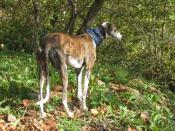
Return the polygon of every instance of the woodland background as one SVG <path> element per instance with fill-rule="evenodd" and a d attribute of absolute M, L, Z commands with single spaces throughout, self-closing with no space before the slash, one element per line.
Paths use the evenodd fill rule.
<path fill-rule="evenodd" d="M 22 113 L 17 113 L 16 108 L 11 105 L 16 105 L 23 102 L 24 98 L 28 100 L 34 98 L 27 92 L 36 92 L 38 84 L 37 79 L 37 69 L 34 54 L 34 49 L 38 46 L 40 38 L 50 32 L 64 32 L 72 34 L 79 34 L 88 27 L 94 27 L 98 24 L 104 21 L 108 21 L 115 24 L 123 36 L 123 40 L 119 42 L 111 39 L 110 38 L 104 41 L 102 46 L 97 49 L 97 61 L 94 69 L 90 86 L 98 87 L 99 90 L 92 88 L 90 95 L 92 92 L 91 102 L 95 100 L 96 104 L 89 102 L 90 106 L 99 112 L 103 106 L 112 107 L 111 110 L 119 111 L 119 117 L 111 119 L 115 122 L 111 124 L 109 120 L 114 111 L 110 112 L 101 118 L 97 117 L 96 121 L 92 118 L 95 123 L 89 122 L 88 125 L 80 123 L 83 121 L 80 117 L 77 124 L 74 120 L 65 119 L 61 122 L 56 121 L 56 125 L 57 129 L 79 130 L 82 125 L 86 125 L 88 129 L 98 129 L 105 128 L 104 122 L 109 129 L 123 130 L 127 130 L 131 129 L 136 130 L 171 130 L 175 129 L 175 121 L 174 117 L 175 113 L 175 95 L 171 92 L 175 92 L 175 4 L 175 0 L 84 0 L 1 0 L 0 4 L 0 45 L 1 43 L 0 52 L 1 57 L 0 72 L 0 93 L 2 102 L 0 102 L 0 114 L 6 115 L 10 113 L 14 115 L 19 120 L 15 126 L 21 129 L 20 124 L 22 120 L 21 114 L 25 114 L 25 108 L 21 107 Z M 105 93 L 106 87 L 121 87 L 125 89 L 126 86 L 132 87 L 143 95 L 144 100 L 135 107 L 136 101 L 138 98 L 122 90 L 125 94 L 120 94 L 114 89 L 107 91 L 108 95 L 112 92 L 111 98 L 107 97 Z M 165 110 L 161 111 L 154 107 L 153 103 L 164 101 L 161 99 L 165 99 L 165 103 L 163 103 Z M 142 110 L 147 110 L 147 114 L 149 114 L 149 120 L 142 120 L 138 117 L 140 113 L 144 116 Z M 70 86 L 76 86 L 75 76 L 71 75 L 74 73 L 70 68 Z M 56 85 L 58 81 L 57 74 L 53 72 L 52 77 L 52 86 Z M 52 105 L 47 105 L 47 110 L 51 112 L 57 107 L 52 98 Z M 94 91 L 101 92 L 100 98 L 93 94 Z M 6 125 L 6 119 L 2 117 L 3 120 L 2 125 Z M 110 106 L 115 103 L 118 103 L 115 108 Z M 28 107 L 26 108 L 33 110 L 34 106 Z M 64 126 L 68 123 L 72 127 L 68 127 Z M 134 115 L 129 111 L 133 109 Z M 8 103 L 14 99 L 14 103 Z M 147 101 L 151 101 L 149 103 L 143 104 Z M 98 85 L 99 82 L 104 83 Z M 113 97 L 117 96 L 117 100 Z M 123 103 L 127 104 L 124 107 Z M 123 102 L 125 98 L 127 101 Z M 130 105 L 128 107 L 128 100 Z M 54 72 L 54 69 L 50 69 Z"/>

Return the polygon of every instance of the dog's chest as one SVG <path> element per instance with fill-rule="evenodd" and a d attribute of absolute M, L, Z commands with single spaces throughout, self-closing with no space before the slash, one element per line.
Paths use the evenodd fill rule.
<path fill-rule="evenodd" d="M 81 68 L 83 64 L 84 60 L 85 59 L 80 60 L 72 57 L 73 56 L 68 56 L 68 63 L 75 68 Z"/>

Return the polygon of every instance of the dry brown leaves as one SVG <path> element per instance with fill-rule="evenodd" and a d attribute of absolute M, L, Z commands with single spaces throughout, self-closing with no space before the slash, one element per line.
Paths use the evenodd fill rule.
<path fill-rule="evenodd" d="M 16 121 L 16 117 L 14 115 L 8 114 L 7 119 L 8 122 L 12 122 Z"/>
<path fill-rule="evenodd" d="M 7 116 L 5 115 L 0 114 L 0 120 L 5 118 Z"/>
<path fill-rule="evenodd" d="M 15 122 L 17 120 L 16 117 L 10 114 L 8 115 L 0 115 L 0 130 L 3 131 L 8 131 L 6 130 L 11 131 L 16 131 L 17 130 L 16 126 L 11 123 Z"/>
<path fill-rule="evenodd" d="M 62 86 L 60 85 L 55 85 L 52 90 L 51 92 L 51 96 L 61 96 L 62 90 Z"/>
<path fill-rule="evenodd" d="M 118 130 L 115 125 L 115 122 L 109 120 L 103 121 L 99 120 L 101 121 L 93 121 L 87 125 L 83 126 L 83 129 L 81 130 L 86 131 L 118 131 Z"/>
<path fill-rule="evenodd" d="M 84 131 L 96 131 L 97 129 L 92 127 L 88 125 L 84 125 L 81 130 Z"/>
<path fill-rule="evenodd" d="M 96 116 L 97 114 L 98 116 L 98 112 L 99 113 L 97 109 L 91 109 L 90 111 L 92 115 Z"/>
<path fill-rule="evenodd" d="M 50 118 L 48 119 L 43 123 L 41 124 L 41 128 L 46 131 L 53 131 L 57 130 L 56 127 L 56 122 L 54 118 Z"/>
<path fill-rule="evenodd" d="M 62 90 L 62 86 L 60 85 L 55 85 L 52 90 L 54 92 L 61 92 Z"/>
<path fill-rule="evenodd" d="M 129 126 L 127 130 L 128 131 L 137 131 L 136 128 Z"/>
<path fill-rule="evenodd" d="M 34 110 L 28 110 L 26 114 L 21 120 L 19 127 L 21 129 L 30 130 L 47 131 L 54 131 L 58 130 L 56 128 L 56 121 L 53 115 L 47 115 L 50 116 L 44 119 L 40 119 L 38 115 L 38 112 Z"/>
<path fill-rule="evenodd" d="M 97 78 L 97 84 L 100 86 L 102 86 L 106 84 L 102 81 L 98 79 Z"/>
<path fill-rule="evenodd" d="M 57 130 L 56 125 L 56 121 L 54 115 L 50 115 L 50 116 L 44 119 L 40 119 L 38 113 L 38 111 L 34 110 L 28 110 L 30 109 L 26 110 L 26 114 L 20 118 L 20 121 L 14 116 L 10 114 L 11 115 L 0 115 L 0 130 L 5 131 L 17 131 L 21 130 L 42 131 L 55 131 Z M 14 122 L 18 124 L 14 125 Z"/>
<path fill-rule="evenodd" d="M 58 96 L 62 97 L 62 86 L 60 85 L 55 85 L 51 91 L 51 96 Z M 68 89 L 70 91 L 71 91 L 75 88 L 72 86 L 68 86 L 67 90 Z"/>
<path fill-rule="evenodd" d="M 107 111 L 107 106 L 105 105 L 103 105 L 99 107 L 94 109 L 91 109 L 90 112 L 93 116 L 102 115 L 104 115 Z"/>
<path fill-rule="evenodd" d="M 113 89 L 115 91 L 120 92 L 124 92 L 128 91 L 129 88 L 126 86 L 119 84 L 117 84 L 109 83 L 111 89 Z"/>
<path fill-rule="evenodd" d="M 33 100 L 24 99 L 22 102 L 22 105 L 25 107 L 27 107 L 33 104 Z"/>
<path fill-rule="evenodd" d="M 118 92 L 128 92 L 126 91 L 133 93 L 137 95 L 140 95 L 140 92 L 138 90 L 128 87 L 124 85 L 120 84 L 109 83 L 110 88 L 115 91 Z"/>
<path fill-rule="evenodd" d="M 141 119 L 146 123 L 148 123 L 150 121 L 149 114 L 148 112 L 142 112 L 140 115 Z"/>
<path fill-rule="evenodd" d="M 151 92 L 160 93 L 161 91 L 156 88 L 157 87 L 151 86 L 150 85 L 149 89 Z"/>

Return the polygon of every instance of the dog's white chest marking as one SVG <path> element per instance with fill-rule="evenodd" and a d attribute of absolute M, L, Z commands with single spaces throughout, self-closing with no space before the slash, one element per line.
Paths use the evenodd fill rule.
<path fill-rule="evenodd" d="M 68 59 L 69 64 L 75 68 L 81 68 L 83 63 L 83 60 L 79 60 L 74 58 L 71 56 L 69 56 Z"/>
<path fill-rule="evenodd" d="M 96 48 L 96 44 L 94 40 L 93 39 L 93 44 L 94 48 Z"/>

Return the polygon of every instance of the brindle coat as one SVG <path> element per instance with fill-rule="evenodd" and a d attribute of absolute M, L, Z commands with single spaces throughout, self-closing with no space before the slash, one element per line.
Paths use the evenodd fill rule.
<path fill-rule="evenodd" d="M 50 91 L 49 82 L 49 77 L 48 66 L 49 60 L 59 73 L 61 78 L 62 84 L 62 86 L 63 104 L 67 112 L 70 117 L 73 117 L 73 113 L 72 112 L 71 113 L 67 104 L 67 90 L 68 82 L 67 65 L 69 64 L 76 68 L 77 73 L 78 85 L 78 96 L 80 103 L 80 105 L 83 110 L 87 110 L 86 102 L 86 98 L 87 94 L 89 80 L 91 71 L 94 65 L 96 58 L 96 48 L 94 44 L 95 44 L 90 35 L 86 33 L 81 35 L 70 35 L 63 33 L 50 33 L 43 38 L 41 42 L 40 47 L 37 52 L 37 61 L 39 66 L 40 76 L 40 101 L 36 103 L 40 105 L 41 113 L 41 117 L 43 117 L 47 114 L 44 113 L 43 104 L 48 101 L 49 97 L 49 89 Z M 110 35 L 110 33 L 115 29 L 108 23 L 103 23 L 105 24 L 99 26 L 100 31 L 103 36 L 103 38 L 106 38 L 106 34 Z M 84 90 L 82 91 L 81 83 L 82 81 L 82 72 L 84 68 L 85 66 L 85 71 Z M 43 98 L 43 91 L 44 81 L 46 81 L 46 96 L 47 97 Z"/>

